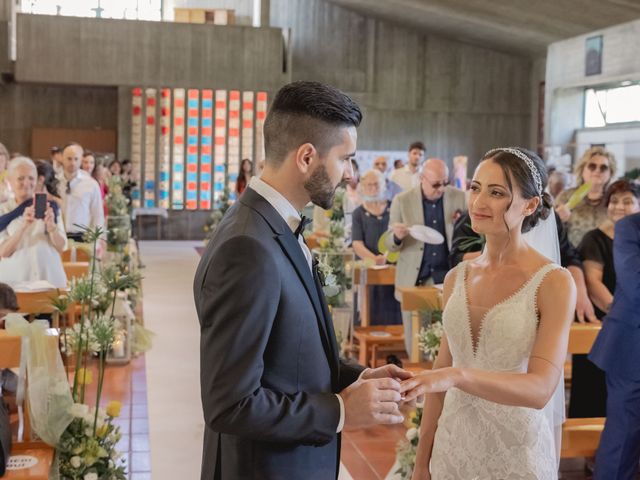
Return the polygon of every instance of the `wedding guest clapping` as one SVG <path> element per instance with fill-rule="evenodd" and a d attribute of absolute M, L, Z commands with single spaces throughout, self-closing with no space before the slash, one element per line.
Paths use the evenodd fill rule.
<path fill-rule="evenodd" d="M 67 282 L 60 255 L 67 245 L 64 227 L 58 206 L 55 202 L 48 201 L 43 218 L 37 219 L 33 200 L 38 176 L 36 167 L 30 158 L 19 157 L 12 160 L 9 165 L 9 178 L 15 198 L 0 205 L 0 277 L 0 281 L 11 285 L 39 280 L 45 280 L 59 288 L 64 288 Z"/>

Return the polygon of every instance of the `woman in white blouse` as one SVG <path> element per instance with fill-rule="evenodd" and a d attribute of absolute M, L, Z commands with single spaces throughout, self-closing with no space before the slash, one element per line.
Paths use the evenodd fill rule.
<path fill-rule="evenodd" d="M 35 219 L 34 195 L 37 179 L 37 170 L 32 160 L 25 157 L 18 157 L 9 162 L 8 177 L 15 198 L 0 204 L 0 281 L 15 286 L 21 283 L 45 280 L 58 288 L 65 288 L 67 281 L 60 255 L 66 247 L 66 236 L 60 211 L 55 203 L 48 202 L 44 219 Z"/>

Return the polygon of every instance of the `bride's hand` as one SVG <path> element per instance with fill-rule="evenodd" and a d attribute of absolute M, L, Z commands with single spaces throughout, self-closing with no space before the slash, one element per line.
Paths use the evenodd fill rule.
<path fill-rule="evenodd" d="M 428 466 L 415 466 L 411 478 L 411 480 L 431 480 L 431 477 Z"/>
<path fill-rule="evenodd" d="M 400 392 L 405 394 L 404 400 L 407 402 L 411 401 L 419 396 L 429 393 L 445 392 L 456 385 L 456 381 L 458 370 L 454 368 L 449 367 L 435 370 L 426 370 L 421 373 L 416 375 L 412 378 L 405 380 L 401 383 L 401 388 Z"/>

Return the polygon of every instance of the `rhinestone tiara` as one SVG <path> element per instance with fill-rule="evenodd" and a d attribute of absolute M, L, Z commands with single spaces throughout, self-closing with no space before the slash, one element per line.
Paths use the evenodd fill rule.
<path fill-rule="evenodd" d="M 529 169 L 535 182 L 537 192 L 538 196 L 542 196 L 543 189 L 542 184 L 542 180 L 539 172 L 533 161 L 524 153 L 518 149 L 514 147 L 501 147 L 489 150 L 485 155 L 485 159 L 487 157 L 493 156 L 494 153 L 500 152 L 504 152 L 509 153 L 516 156 L 525 162 Z"/>

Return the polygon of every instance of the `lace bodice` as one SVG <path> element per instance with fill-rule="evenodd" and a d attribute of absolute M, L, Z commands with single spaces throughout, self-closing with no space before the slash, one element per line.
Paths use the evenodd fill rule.
<path fill-rule="evenodd" d="M 433 480 L 457 479 L 461 480 L 534 479 L 557 479 L 557 469 L 552 421 L 545 411 L 550 405 L 541 410 L 503 405 L 473 396 L 454 388 L 447 392 L 435 439 L 431 461 L 431 471 Z M 516 292 L 487 311 L 482 319 L 478 332 L 476 349 L 473 344 L 466 288 L 466 261 L 457 266 L 454 288 L 443 313 L 443 324 L 453 361 L 453 366 L 504 372 L 525 372 L 536 337 L 538 322 L 536 303 L 537 291 L 545 276 L 559 266 L 549 263 L 540 269 Z"/>

